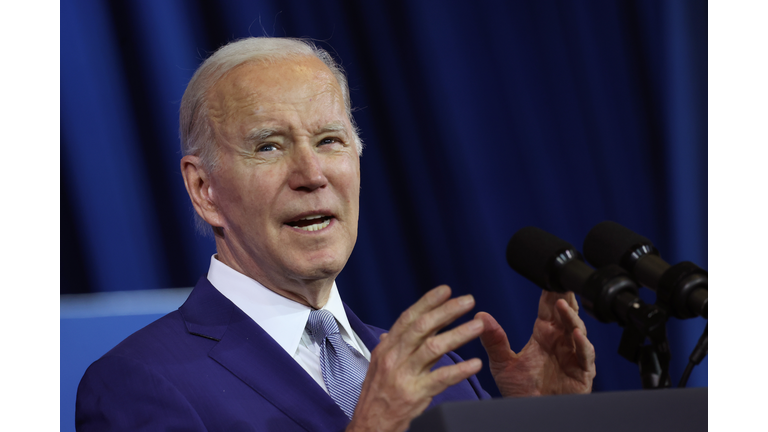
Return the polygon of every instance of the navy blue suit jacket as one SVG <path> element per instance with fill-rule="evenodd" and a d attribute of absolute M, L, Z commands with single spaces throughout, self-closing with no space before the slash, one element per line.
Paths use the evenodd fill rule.
<path fill-rule="evenodd" d="M 79 385 L 76 406 L 77 431 L 140 430 L 211 431 L 342 431 L 350 420 L 299 364 L 250 318 L 217 290 L 203 277 L 181 307 L 130 336 L 89 367 Z M 490 398 L 473 377 L 447 389 L 433 399 L 431 406 L 446 401 Z M 350 325 L 371 352 L 384 330 L 364 324 L 345 306 Z M 441 358 L 435 367 L 453 364 L 461 360 L 454 352 Z"/>

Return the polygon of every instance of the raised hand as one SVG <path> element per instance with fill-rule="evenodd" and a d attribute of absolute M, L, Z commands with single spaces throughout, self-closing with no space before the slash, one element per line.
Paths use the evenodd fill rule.
<path fill-rule="evenodd" d="M 573 293 L 561 294 L 544 291 L 539 302 L 538 316 L 534 324 L 533 333 L 525 347 L 518 353 L 512 352 L 505 332 L 492 316 L 484 312 L 478 313 L 474 318 L 483 320 L 485 328 L 480 338 L 489 355 L 491 371 L 502 395 L 506 397 L 546 395 L 551 394 L 590 393 L 595 373 L 595 349 L 586 337 L 586 327 L 578 315 L 578 305 Z"/>
<path fill-rule="evenodd" d="M 442 355 L 459 347 L 479 336 L 483 330 L 483 320 L 475 319 L 438 335 L 437 332 L 474 307 L 474 300 L 471 295 L 450 299 L 451 291 L 448 286 L 439 286 L 429 292 L 402 314 L 387 334 L 382 335 L 381 341 L 371 354 L 371 360 L 356 409 L 347 431 L 403 431 L 408 428 L 411 420 L 423 412 L 431 402 L 432 398 L 450 386 L 460 382 L 479 372 L 482 365 L 480 359 L 473 359 L 457 364 L 430 370 Z"/>

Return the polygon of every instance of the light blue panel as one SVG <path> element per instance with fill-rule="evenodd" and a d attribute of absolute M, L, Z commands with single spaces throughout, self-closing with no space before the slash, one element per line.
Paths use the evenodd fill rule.
<path fill-rule="evenodd" d="M 60 341 L 61 345 L 60 362 L 60 405 L 61 431 L 75 431 L 75 398 L 78 384 L 88 366 L 132 333 L 164 315 L 162 314 L 146 315 L 61 319 L 60 326 Z"/>
<path fill-rule="evenodd" d="M 60 409 L 61 431 L 75 431 L 75 402 L 78 383 L 89 365 L 131 334 L 180 306 L 189 294 L 190 289 L 159 289 L 161 290 L 117 292 L 61 296 L 60 345 Z"/>

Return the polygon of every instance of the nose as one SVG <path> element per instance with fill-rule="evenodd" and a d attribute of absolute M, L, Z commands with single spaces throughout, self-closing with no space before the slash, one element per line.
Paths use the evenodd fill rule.
<path fill-rule="evenodd" d="M 301 191 L 312 191 L 324 187 L 328 181 L 323 171 L 323 167 L 319 156 L 311 146 L 305 146 L 301 145 L 296 147 L 292 158 L 291 171 L 289 179 L 289 187 L 294 190 Z"/>

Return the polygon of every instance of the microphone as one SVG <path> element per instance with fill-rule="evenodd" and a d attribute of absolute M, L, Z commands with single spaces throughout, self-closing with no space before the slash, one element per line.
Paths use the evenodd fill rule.
<path fill-rule="evenodd" d="M 595 225 L 585 238 L 583 249 L 586 259 L 595 267 L 618 265 L 628 272 L 643 285 L 657 292 L 657 303 L 675 317 L 683 319 L 699 316 L 708 317 L 708 307 L 707 272 L 691 262 L 682 262 L 675 265 L 671 265 L 662 260 L 658 251 L 650 240 L 613 221 L 605 221 Z"/>
<path fill-rule="evenodd" d="M 511 268 L 543 289 L 549 291 L 561 293 L 571 291 L 579 295 L 586 311 L 601 322 L 618 322 L 623 326 L 629 325 L 644 329 L 655 328 L 666 321 L 666 316 L 660 308 L 645 304 L 638 296 L 638 287 L 634 280 L 618 265 L 608 265 L 596 271 L 586 264 L 578 251 L 569 243 L 536 227 L 529 226 L 521 229 L 513 235 L 508 244 L 506 253 L 507 261 Z"/>

